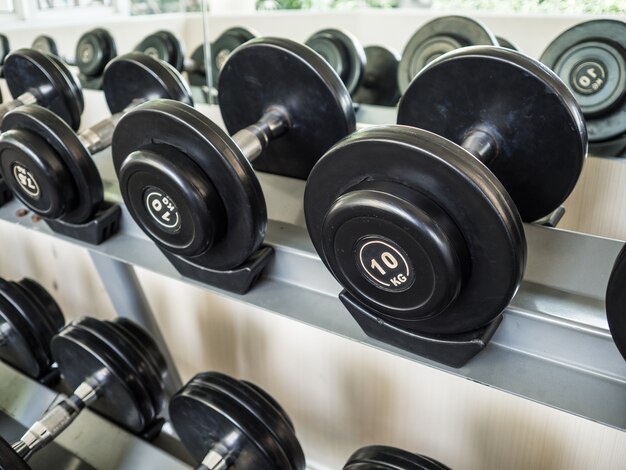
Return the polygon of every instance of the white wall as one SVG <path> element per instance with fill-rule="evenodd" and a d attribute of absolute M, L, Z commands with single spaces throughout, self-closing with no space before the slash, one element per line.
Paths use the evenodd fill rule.
<path fill-rule="evenodd" d="M 329 334 L 264 311 L 140 270 L 139 275 L 184 378 L 205 369 L 215 369 L 257 382 L 278 398 L 292 417 L 309 459 L 328 468 L 339 468 L 351 452 L 359 446 L 374 443 L 395 445 L 436 457 L 455 469 L 626 469 L 626 433 L 504 393 Z M 13 279 L 30 275 L 51 289 L 70 318 L 88 314 L 108 318 L 115 314 L 85 251 L 68 244 L 0 222 L 0 276 Z M 361 14 L 266 14 L 242 17 L 217 16 L 210 19 L 212 38 L 228 26 L 246 24 L 265 34 L 287 36 L 301 41 L 321 27 L 338 26 L 351 30 L 366 44 L 382 42 L 400 50 L 408 38 L 429 16 L 423 13 L 391 12 L 369 12 Z M 590 160 L 584 177 L 568 205 L 568 226 L 626 239 L 624 175 L 624 165 L 616 161 Z M 560 30 L 581 20 L 573 17 L 551 18 L 529 17 L 522 20 L 501 16 L 480 16 L 497 33 L 502 33 L 535 57 Z M 171 17 L 106 23 L 116 36 L 121 50 L 130 49 L 144 34 L 161 26 L 177 30 L 192 45 L 202 31 L 199 17 Z M 87 26 L 66 24 L 46 27 L 45 33 L 57 35 L 64 49 L 73 49 L 73 43 Z M 92 122 L 105 113 L 102 98 L 89 93 L 85 122 Z M 16 46 L 27 45 L 35 32 L 21 28 L 4 28 Z"/>

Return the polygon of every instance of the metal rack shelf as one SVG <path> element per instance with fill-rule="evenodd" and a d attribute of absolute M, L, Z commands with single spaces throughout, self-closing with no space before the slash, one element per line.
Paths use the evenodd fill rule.
<path fill-rule="evenodd" d="M 485 350 L 461 369 L 448 368 L 369 338 L 360 329 L 336 297 L 341 288 L 325 268 L 313 248 L 303 223 L 302 198 L 304 182 L 261 173 L 260 178 L 268 203 L 270 221 L 266 242 L 275 248 L 275 257 L 257 285 L 245 296 L 229 293 L 182 277 L 171 265 L 160 251 L 138 228 L 124 209 L 121 232 L 99 247 L 71 241 L 90 250 L 98 268 L 100 259 L 123 265 L 138 266 L 174 279 L 181 279 L 213 292 L 277 313 L 326 331 L 411 360 L 620 429 L 626 430 L 626 365 L 610 337 L 604 312 L 603 296 L 613 262 L 622 245 L 619 241 L 531 225 L 525 226 L 529 249 L 528 266 L 522 286 L 504 315 L 504 319 L 493 340 Z M 63 239 L 52 232 L 44 222 L 34 222 L 30 216 L 19 216 L 20 202 L 13 201 L 0 209 L 0 220 Z M 107 199 L 119 202 L 120 198 L 110 165 L 110 155 L 104 152 L 96 157 L 107 189 Z M 100 270 L 105 284 L 113 282 L 111 270 Z"/>
<path fill-rule="evenodd" d="M 121 429 L 88 409 L 85 409 L 74 423 L 58 436 L 56 440 L 36 454 L 29 462 L 33 470 L 94 470 L 135 470 L 139 469 L 162 470 L 189 470 L 191 466 L 177 459 L 163 450 Z M 59 394 L 35 381 L 24 376 L 7 365 L 0 363 L 0 434 L 10 441 L 20 437 L 27 427 L 39 418 L 50 406 L 58 401 Z"/>
<path fill-rule="evenodd" d="M 626 363 L 617 350 L 609 333 L 604 311 L 604 295 L 612 264 L 623 244 L 619 241 L 532 225 L 525 225 L 529 251 L 527 268 L 521 288 L 504 315 L 504 320 L 487 348 L 462 369 L 452 369 L 372 339 L 364 334 L 336 297 L 341 288 L 324 266 L 314 250 L 305 228 L 302 204 L 305 182 L 266 174 L 259 174 L 268 206 L 270 220 L 266 242 L 275 248 L 275 256 L 256 286 L 243 297 L 181 277 L 162 253 L 139 229 L 124 209 L 120 233 L 100 246 L 91 246 L 53 233 L 45 223 L 19 214 L 20 203 L 14 200 L 0 209 L 0 220 L 71 242 L 89 250 L 103 282 L 119 312 L 137 310 L 143 295 L 132 292 L 140 286 L 132 281 L 132 267 L 137 266 L 171 278 L 183 280 L 208 290 L 387 352 L 622 430 L 626 430 Z M 107 200 L 121 202 L 109 151 L 97 155 L 95 159 L 105 184 Z M 394 110 L 364 107 L 359 110 L 359 122 L 377 123 L 394 122 Z M 217 107 L 197 106 L 219 124 L 221 120 Z M 130 279 L 119 280 L 119 276 L 131 272 Z"/>

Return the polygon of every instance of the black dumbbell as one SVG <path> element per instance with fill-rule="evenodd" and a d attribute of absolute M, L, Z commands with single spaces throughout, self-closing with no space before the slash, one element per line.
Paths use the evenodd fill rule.
<path fill-rule="evenodd" d="M 188 73 L 190 86 L 207 86 L 205 63 L 204 50 L 204 45 L 199 45 L 189 59 L 185 59 L 183 43 L 179 37 L 170 31 L 165 30 L 161 30 L 147 36 L 135 47 L 135 51 L 142 52 L 156 58 L 164 61 L 176 68 L 180 72 L 184 71 Z"/>
<path fill-rule="evenodd" d="M 259 36 L 253 30 L 243 27 L 233 27 L 224 31 L 210 46 L 212 79 L 212 86 L 217 88 L 219 74 L 227 59 L 234 50 L 248 41 Z M 189 61 L 185 64 L 185 70 L 188 74 L 188 79 L 191 86 L 203 87 L 207 87 L 207 79 L 205 61 L 205 54 L 204 45 L 200 45 L 194 51 L 191 56 Z"/>
<path fill-rule="evenodd" d="M 92 89 L 100 89 L 102 85 L 102 76 L 106 66 L 117 54 L 117 49 L 115 41 L 110 32 L 102 28 L 96 28 L 86 32 L 78 40 L 76 47 L 74 64 L 78 67 L 80 80 L 84 87 Z"/>
<path fill-rule="evenodd" d="M 101 28 L 96 28 L 86 32 L 78 40 L 75 51 L 75 57 L 71 64 L 79 69 L 79 78 L 84 88 L 92 89 L 100 89 L 102 85 L 102 75 L 106 66 L 111 60 L 117 56 L 117 48 L 114 38 L 108 30 Z"/>
<path fill-rule="evenodd" d="M 154 98 L 166 98 L 192 104 L 190 92 L 181 75 L 170 65 L 141 53 L 134 52 L 118 57 L 108 64 L 103 76 L 103 89 L 112 116 L 77 134 L 49 110 L 36 106 L 24 106 L 8 114 L 2 122 L 0 141 L 0 170 L 12 191 L 27 207 L 48 221 L 54 220 L 71 225 L 80 225 L 92 220 L 97 212 L 103 208 L 103 185 L 92 155 L 110 146 L 114 129 L 123 114 L 142 103 Z"/>
<path fill-rule="evenodd" d="M 305 191 L 305 217 L 310 236 L 320 257 L 345 289 L 340 298 L 363 327 L 380 328 L 379 337 L 422 355 L 436 354 L 432 348 L 446 345 L 442 335 L 454 335 L 472 351 L 466 334 L 496 324 L 520 284 L 525 265 L 526 247 L 522 221 L 532 222 L 554 211 L 570 194 L 580 174 L 586 154 L 586 134 L 583 117 L 573 96 L 556 75 L 537 61 L 517 52 L 502 48 L 474 46 L 456 50 L 425 66 L 399 101 L 398 126 L 378 126 L 358 132 L 333 147 L 312 169 Z M 436 359 L 458 365 L 469 358 L 458 358 L 451 351 Z M 442 340 L 432 340 L 424 351 L 420 335 L 437 335 Z"/>
<path fill-rule="evenodd" d="M 581 107 L 586 120 L 589 134 L 590 153 L 602 156 L 626 156 L 626 22 L 612 19 L 599 19 L 581 23 L 561 33 L 555 40 L 551 42 L 543 53 L 540 60 L 557 73 L 573 93 Z"/>
<path fill-rule="evenodd" d="M 623 248 L 616 259 L 609 280 L 605 297 L 607 318 L 610 331 L 618 349 L 626 361 L 626 316 L 625 312 L 626 300 L 626 248 Z"/>
<path fill-rule="evenodd" d="M 48 55 L 29 49 L 22 49 L 12 53 L 6 58 L 2 71 L 11 94 L 17 99 L 0 105 L 0 122 L 10 110 L 29 104 L 35 103 L 48 108 L 58 115 L 74 129 L 79 127 L 84 104 L 81 88 L 70 71 L 56 56 Z M 0 206 L 11 199 L 11 192 L 6 181 L 0 175 Z"/>
<path fill-rule="evenodd" d="M 85 318 L 69 324 L 51 340 L 52 354 L 65 381 L 74 390 L 72 394 L 46 412 L 42 418 L 32 425 L 21 438 L 9 447 L 4 442 L 0 447 L 0 470 L 28 469 L 26 462 L 32 455 L 51 441 L 70 425 L 85 407 L 91 408 L 117 424 L 134 433 L 144 433 L 158 423 L 164 399 L 164 379 L 166 372 L 164 359 L 153 340 L 145 331 L 129 320 L 120 318 L 113 321 L 103 321 L 90 318 Z"/>
<path fill-rule="evenodd" d="M 443 16 L 435 19 L 427 23 L 417 30 L 409 40 L 403 51 L 398 69 L 398 84 L 402 94 L 407 89 L 412 80 L 423 67 L 436 58 L 450 51 L 467 46 L 480 45 L 498 45 L 498 41 L 488 28 L 481 23 L 473 19 L 460 16 Z"/>
<path fill-rule="evenodd" d="M 343 468 L 343 470 L 444 470 L 451 470 L 447 466 L 429 457 L 422 455 L 416 454 L 400 449 L 388 446 L 376 445 L 361 448 L 354 452 L 350 457 Z"/>
<path fill-rule="evenodd" d="M 100 89 L 102 74 L 107 63 L 117 55 L 115 42 L 112 36 L 106 29 L 99 28 L 85 32 L 78 40 L 74 58 L 69 58 L 61 55 L 56 42 L 51 36 L 45 35 L 40 35 L 35 38 L 32 43 L 31 48 L 45 54 L 51 54 L 63 58 L 61 59 L 70 65 L 78 66 L 79 71 L 79 78 L 82 84 L 85 88 Z"/>
<path fill-rule="evenodd" d="M 0 278 L 0 359 L 33 378 L 41 378 L 50 372 L 53 361 L 50 349 L 50 343 L 52 339 L 65 325 L 64 317 L 58 305 L 46 290 L 38 282 L 25 278 L 18 282 L 7 281 Z"/>
<path fill-rule="evenodd" d="M 332 29 L 325 29 L 315 33 L 305 41 L 305 44 L 323 57 L 331 66 L 339 76 L 350 93 L 353 94 L 361 84 L 363 78 L 366 60 L 365 52 L 359 41 L 350 33 L 344 30 Z"/>
<path fill-rule="evenodd" d="M 170 401 L 169 412 L 172 423 L 179 437 L 196 461 L 201 463 L 197 470 L 214 470 L 235 468 L 239 470 L 305 470 L 305 458 L 289 416 L 273 398 L 258 386 L 246 381 L 241 381 L 217 372 L 206 372 L 194 376 Z"/>
<path fill-rule="evenodd" d="M 182 42 L 179 37 L 172 32 L 167 30 L 160 30 L 143 38 L 134 50 L 148 55 L 156 59 L 162 60 L 171 65 L 178 71 L 183 71 L 185 62 L 184 47 Z"/>
<path fill-rule="evenodd" d="M 218 89 L 222 116 L 231 137 L 198 111 L 180 103 L 157 101 L 143 105 L 124 116 L 115 131 L 113 141 L 113 160 L 126 206 L 137 223 L 181 271 L 192 264 L 205 272 L 225 273 L 247 263 L 263 242 L 267 223 L 267 211 L 260 185 L 250 162 L 259 170 L 305 179 L 315 163 L 334 143 L 354 130 L 355 118 L 348 92 L 328 64 L 308 47 L 285 39 L 263 38 L 250 41 L 233 52 L 222 71 Z M 227 289 L 245 291 L 250 287 L 247 282 L 244 287 L 222 286 Z"/>
<path fill-rule="evenodd" d="M 35 38 L 32 42 L 30 47 L 35 50 L 44 54 L 51 54 L 60 57 L 59 50 L 55 39 L 48 35 L 43 34 L 35 37 Z"/>
<path fill-rule="evenodd" d="M 397 105 L 400 95 L 397 79 L 398 74 L 399 56 L 396 52 L 383 46 L 369 46 L 364 49 L 366 60 L 363 74 L 363 78 L 360 85 L 352 95 L 355 102 L 361 104 L 369 104 L 383 106 L 393 106 Z"/>
<path fill-rule="evenodd" d="M 31 49 L 21 49 L 9 54 L 5 60 L 3 70 L 7 85 L 12 95 L 15 99 L 0 105 L 0 121 L 10 111 L 23 105 L 36 104 L 48 108 L 64 120 L 74 130 L 78 129 L 84 104 L 81 88 L 68 68 L 55 55 L 46 55 Z"/>

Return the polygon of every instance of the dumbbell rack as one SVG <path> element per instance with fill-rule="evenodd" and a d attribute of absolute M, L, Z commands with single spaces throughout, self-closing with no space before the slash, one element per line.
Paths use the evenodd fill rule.
<path fill-rule="evenodd" d="M 142 468 L 169 470 L 188 470 L 192 467 L 161 449 L 148 443 L 116 426 L 88 409 L 83 411 L 77 421 L 60 435 L 55 441 L 35 455 L 29 462 L 33 468 L 48 468 L 58 470 L 70 469 L 77 470 L 110 469 L 127 470 Z M 0 362 L 0 434 L 7 438 L 17 438 L 52 405 L 58 401 L 59 394 L 45 386 L 25 376 Z"/>
<path fill-rule="evenodd" d="M 354 321 L 337 298 L 340 288 L 317 256 L 305 229 L 302 205 L 305 182 L 263 173 L 260 177 L 267 202 L 270 219 L 266 243 L 275 247 L 275 257 L 256 286 L 244 297 L 181 277 L 159 249 L 141 232 L 124 209 L 120 233 L 100 246 L 92 246 L 70 239 L 76 245 L 87 248 L 116 309 L 120 314 L 139 313 L 135 318 L 152 329 L 156 328 L 133 270 L 135 266 L 196 285 L 208 290 L 387 352 L 622 430 L 626 430 L 626 365 L 610 337 L 604 311 L 604 295 L 612 264 L 622 246 L 622 242 L 578 233 L 532 225 L 525 226 L 529 250 L 528 263 L 523 284 L 506 312 L 502 323 L 488 347 L 461 369 L 452 369 L 367 337 Z M 63 236 L 53 233 L 45 223 L 33 221 L 30 216 L 19 216 L 20 203 L 14 200 L 0 209 L 0 220 L 66 240 Z M 109 152 L 105 151 L 95 157 L 104 181 L 108 201 L 121 202 Z M 360 122 L 393 122 L 394 118 L 373 108 L 365 108 L 359 111 Z M 199 109 L 219 122 L 219 110 L 215 107 L 199 105 Z"/>

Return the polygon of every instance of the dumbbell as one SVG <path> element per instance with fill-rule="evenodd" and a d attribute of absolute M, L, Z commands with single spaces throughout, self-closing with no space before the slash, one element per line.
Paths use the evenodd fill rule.
<path fill-rule="evenodd" d="M 46 54 L 51 54 L 61 57 L 66 63 L 78 67 L 79 73 L 79 78 L 84 88 L 100 89 L 101 85 L 101 78 L 105 67 L 117 54 L 115 41 L 111 34 L 106 30 L 102 28 L 97 28 L 86 32 L 78 39 L 74 58 L 61 56 L 56 42 L 51 36 L 45 35 L 40 35 L 35 38 L 32 43 L 31 48 Z"/>
<path fill-rule="evenodd" d="M 84 104 L 81 88 L 70 71 L 56 56 L 48 55 L 29 49 L 21 49 L 12 53 L 5 59 L 2 71 L 11 95 L 17 98 L 7 103 L 0 104 L 0 123 L 9 111 L 24 105 L 35 103 L 48 108 L 58 115 L 74 129 L 79 127 Z M 0 206 L 11 199 L 11 192 L 6 181 L 0 175 Z"/>
<path fill-rule="evenodd" d="M 204 51 L 204 46 L 200 44 L 189 59 L 185 59 L 183 43 L 174 33 L 166 30 L 161 30 L 147 36 L 135 47 L 135 51 L 142 52 L 158 59 L 165 61 L 180 71 L 188 72 L 189 82 L 191 86 L 206 86 L 207 84 Z"/>
<path fill-rule="evenodd" d="M 497 39 L 488 28 L 481 23 L 471 18 L 460 16 L 443 16 L 428 22 L 416 31 L 409 40 L 403 51 L 398 68 L 398 83 L 401 93 L 405 91 L 418 72 L 434 59 L 450 51 L 467 46 L 480 45 L 498 45 Z"/>
<path fill-rule="evenodd" d="M 315 33 L 305 41 L 305 44 L 323 57 L 331 66 L 339 76 L 351 95 L 355 92 L 361 83 L 363 76 L 365 67 L 366 59 L 365 51 L 359 41 L 350 33 L 344 30 L 332 29 L 325 29 Z"/>
<path fill-rule="evenodd" d="M 20 281 L 16 282 L 0 279 L 0 359 L 31 377 L 38 379 L 50 373 L 53 361 L 50 349 L 50 343 L 52 339 L 65 325 L 63 314 L 58 305 L 47 291 L 38 283 L 26 277 Z"/>
<path fill-rule="evenodd" d="M 9 447 L 4 440 L 0 446 L 0 470 L 30 469 L 26 461 L 35 453 L 55 438 L 72 423 L 84 408 L 89 407 L 131 432 L 139 434 L 147 431 L 158 422 L 164 400 L 163 382 L 166 371 L 164 359 L 151 337 L 137 325 L 126 319 L 119 318 L 113 321 L 103 321 L 90 318 L 85 318 L 69 324 L 51 340 L 51 351 L 65 381 L 74 389 L 73 393 L 45 413 L 43 417 L 31 426 L 21 438 Z"/>
<path fill-rule="evenodd" d="M 259 36 L 254 30 L 239 26 L 230 28 L 221 33 L 215 41 L 210 44 L 211 61 L 212 83 L 213 87 L 217 88 L 219 74 L 227 59 L 234 50 L 248 41 Z M 190 61 L 186 64 L 185 69 L 188 74 L 188 79 L 191 86 L 203 87 L 207 87 L 207 82 L 204 45 L 200 45 L 194 51 L 191 56 Z"/>
<path fill-rule="evenodd" d="M 397 105 L 400 95 L 397 81 L 398 69 L 400 57 L 396 52 L 383 46 L 368 46 L 364 48 L 366 60 L 363 74 L 363 78 L 360 85 L 352 95 L 355 102 L 361 104 L 369 104 L 383 106 L 393 106 Z"/>
<path fill-rule="evenodd" d="M 197 470 L 224 470 L 228 469 L 247 470 L 305 470 L 305 458 L 290 418 L 281 406 L 268 394 L 255 384 L 215 372 L 205 372 L 195 376 L 178 392 L 172 397 L 169 407 L 169 415 L 178 436 L 197 462 L 201 462 Z"/>
<path fill-rule="evenodd" d="M 343 468 L 343 470 L 370 470 L 374 469 L 379 470 L 451 470 L 447 466 L 429 457 L 413 453 L 400 449 L 388 446 L 376 445 L 361 448 L 354 452 L 350 457 Z"/>
<path fill-rule="evenodd" d="M 400 101 L 397 126 L 379 126 L 360 131 L 338 143 L 318 161 L 307 181 L 304 202 L 306 224 L 315 248 L 323 261 L 345 290 L 339 297 L 367 334 L 456 367 L 464 363 L 461 345 L 475 355 L 501 319 L 501 314 L 519 287 L 525 267 L 526 247 L 522 221 L 532 222 L 554 211 L 570 195 L 585 161 L 587 141 L 584 120 L 575 99 L 559 78 L 544 65 L 518 52 L 502 48 L 474 46 L 453 51 L 432 62 L 418 73 Z M 436 353 L 457 340 L 457 347 L 440 355 Z M 481 342 L 467 339 L 482 330 Z"/>
<path fill-rule="evenodd" d="M 55 39 L 48 35 L 43 34 L 35 37 L 31 44 L 30 48 L 36 50 L 39 52 L 45 54 L 51 54 L 60 57 L 59 50 Z"/>
<path fill-rule="evenodd" d="M 198 111 L 180 103 L 156 101 L 140 106 L 123 117 L 113 135 L 113 160 L 126 206 L 133 218 L 184 275 L 219 276 L 258 260 L 259 249 L 266 231 L 267 211 L 260 185 L 250 162 L 259 170 L 304 179 L 319 157 L 336 142 L 355 130 L 355 119 L 348 91 L 327 63 L 309 48 L 286 39 L 260 37 L 234 50 L 223 68 L 218 88 L 222 118 L 232 138 Z M 250 286 L 253 276 L 241 286 L 219 285 L 224 288 L 244 293 Z M 202 282 L 215 283 L 220 281 L 204 278 Z M 268 255 L 268 248 L 260 248 Z"/>
<path fill-rule="evenodd" d="M 103 89 L 112 116 L 77 134 L 49 110 L 36 106 L 24 106 L 8 114 L 2 122 L 0 141 L 0 170 L 14 194 L 30 209 L 48 221 L 56 221 L 73 226 L 82 225 L 92 220 L 103 207 L 103 188 L 101 178 L 91 155 L 110 146 L 114 129 L 123 114 L 142 103 L 155 98 L 166 98 L 181 101 L 188 104 L 192 103 L 190 92 L 181 75 L 170 65 L 141 53 L 134 52 L 118 57 L 108 64 L 103 76 Z M 91 243 L 98 243 L 106 239 L 104 235 Z M 112 235 L 113 229 L 106 235 Z"/>
<path fill-rule="evenodd" d="M 160 30 L 143 38 L 140 42 L 134 49 L 137 52 L 141 52 L 154 58 L 162 60 L 170 64 L 178 71 L 183 71 L 185 62 L 184 49 L 182 42 L 175 34 L 170 31 L 164 30 Z"/>
<path fill-rule="evenodd" d="M 62 119 L 74 130 L 78 129 L 84 104 L 81 88 L 68 68 L 55 55 L 47 55 L 31 49 L 21 49 L 9 54 L 5 60 L 3 70 L 7 85 L 12 95 L 15 99 L 0 105 L 0 121 L 10 111 L 23 105 L 36 104 L 48 108 Z"/>
<path fill-rule="evenodd" d="M 610 331 L 618 349 L 626 361 L 626 314 L 624 314 L 626 303 L 626 248 L 623 248 L 618 255 L 614 263 L 609 280 L 605 297 L 607 318 Z"/>
<path fill-rule="evenodd" d="M 589 134 L 590 153 L 601 156 L 626 156 L 626 22 L 612 19 L 599 19 L 581 23 L 565 31 L 550 43 L 543 53 L 540 60 L 557 73 L 573 93 L 581 107 L 586 121 Z"/>

